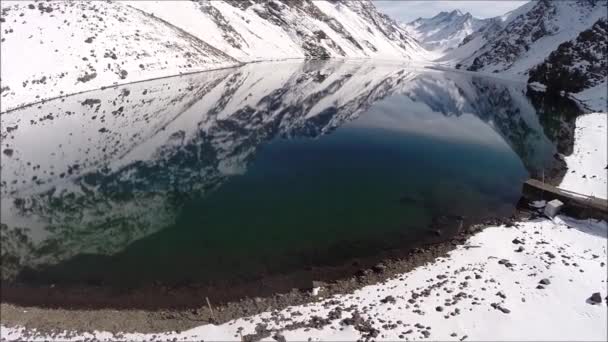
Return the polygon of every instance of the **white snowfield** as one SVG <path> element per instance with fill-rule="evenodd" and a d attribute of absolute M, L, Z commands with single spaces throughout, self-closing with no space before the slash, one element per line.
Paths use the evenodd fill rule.
<path fill-rule="evenodd" d="M 190 72 L 221 68 L 237 65 L 238 61 L 197 38 L 176 27 L 120 2 L 105 2 L 59 1 L 55 2 L 7 1 L 2 3 L 2 35 L 1 50 L 2 90 L 0 97 L 2 104 L 0 111 L 4 112 L 22 105 L 60 96 L 115 85 Z"/>
<path fill-rule="evenodd" d="M 578 118 L 576 122 L 574 153 L 566 158 L 567 164 L 570 168 L 564 178 L 560 187 L 564 189 L 594 196 L 599 198 L 608 199 L 608 186 L 606 174 L 608 173 L 608 154 L 606 148 L 608 144 L 608 112 L 588 114 Z"/>
<path fill-rule="evenodd" d="M 608 112 L 608 80 L 607 80 L 591 88 L 589 88 L 581 92 L 572 95 L 574 98 L 582 102 L 590 111 L 601 112 Z"/>

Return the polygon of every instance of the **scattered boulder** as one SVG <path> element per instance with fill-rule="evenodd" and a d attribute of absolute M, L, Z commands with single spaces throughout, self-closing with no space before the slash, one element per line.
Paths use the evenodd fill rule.
<path fill-rule="evenodd" d="M 514 266 L 514 264 L 512 264 L 509 260 L 505 259 L 500 259 L 498 262 L 498 264 L 504 265 L 506 267 L 510 268 Z"/>
<path fill-rule="evenodd" d="M 601 304 L 602 301 L 601 294 L 598 292 L 595 293 L 594 292 L 588 300 L 591 304 Z"/>
<path fill-rule="evenodd" d="M 279 332 L 277 332 L 273 337 L 274 340 L 278 342 L 286 342 L 286 338 Z"/>
<path fill-rule="evenodd" d="M 390 296 L 388 296 L 381 300 L 381 303 L 385 304 L 389 303 L 392 304 L 396 303 L 396 299 L 392 296 L 388 295 Z"/>
<path fill-rule="evenodd" d="M 546 278 L 542 279 L 539 282 L 539 284 L 543 285 L 547 285 L 551 284 L 550 280 Z"/>
<path fill-rule="evenodd" d="M 497 303 L 493 303 L 492 302 L 491 307 L 502 312 L 506 314 L 509 314 L 510 312 L 510 310 L 501 306 L 501 305 Z"/>

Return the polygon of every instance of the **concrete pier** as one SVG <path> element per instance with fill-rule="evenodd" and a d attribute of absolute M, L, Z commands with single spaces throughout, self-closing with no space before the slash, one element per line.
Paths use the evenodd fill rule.
<path fill-rule="evenodd" d="M 548 202 L 552 200 L 557 199 L 564 203 L 564 207 L 563 211 L 567 214 L 579 218 L 593 218 L 597 219 L 608 220 L 608 201 L 606 200 L 569 191 L 558 188 L 535 179 L 529 179 L 523 185 L 522 194 L 524 198 L 530 201 L 538 201 L 543 200 Z"/>

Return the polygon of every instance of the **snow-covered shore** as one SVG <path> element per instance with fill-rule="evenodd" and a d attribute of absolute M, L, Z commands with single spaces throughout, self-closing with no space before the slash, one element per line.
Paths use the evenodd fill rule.
<path fill-rule="evenodd" d="M 563 179 L 560 187 L 564 189 L 605 199 L 608 198 L 608 186 L 606 178 L 608 163 L 608 154 L 605 149 L 608 144 L 608 113 L 593 113 L 579 117 L 576 122 L 574 142 L 574 151 L 572 155 L 566 157 L 566 162 L 569 169 Z"/>
<path fill-rule="evenodd" d="M 301 306 L 290 307 L 280 312 L 269 312 L 228 322 L 220 325 L 203 325 L 187 331 L 161 334 L 123 334 L 119 336 L 108 332 L 83 333 L 67 332 L 50 336 L 20 327 L 0 327 L 2 340 L 42 340 L 46 339 L 79 340 L 84 338 L 142 340 L 238 340 L 242 339 L 283 340 L 351 340 L 372 338 L 376 340 L 465 340 L 606 340 L 608 336 L 606 322 L 608 318 L 607 303 L 608 289 L 606 271 L 608 223 L 591 220 L 581 221 L 559 216 L 553 220 L 539 219 L 517 223 L 512 227 L 500 226 L 487 228 L 442 258 L 405 274 L 399 275 L 383 283 L 365 287 L 352 293 L 336 296 Z M 570 169 L 561 186 L 574 191 L 606 197 L 606 113 L 593 113 L 578 118 L 574 153 L 566 159 Z"/>
<path fill-rule="evenodd" d="M 272 341 L 282 336 L 287 340 L 354 340 L 369 337 L 379 340 L 420 340 L 606 340 L 606 250 L 606 223 L 580 222 L 560 216 L 552 222 L 544 219 L 519 224 L 514 227 L 498 227 L 488 228 L 451 253 L 449 258 L 440 258 L 433 263 L 381 284 L 366 287 L 353 293 L 302 306 L 292 307 L 278 313 L 266 313 L 249 318 L 239 319 L 219 326 L 205 325 L 181 333 L 153 334 L 125 334 L 120 337 L 127 340 L 239 340 L 244 336 L 258 333 L 263 340 Z M 12 328 L 2 327 L 2 337 L 8 340 L 42 340 L 50 336 Z M 61 334 L 52 336 L 53 339 L 72 340 L 91 338 L 110 340 L 117 337 L 109 333 L 98 332 L 79 335 Z M 602 304 L 591 304 L 590 297 L 597 292 L 601 293 Z M 302 326 L 293 330 L 284 330 L 290 326 Z"/>

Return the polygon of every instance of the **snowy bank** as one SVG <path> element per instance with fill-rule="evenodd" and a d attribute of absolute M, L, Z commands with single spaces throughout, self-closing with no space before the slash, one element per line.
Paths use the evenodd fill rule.
<path fill-rule="evenodd" d="M 577 118 L 575 131 L 574 144 L 574 152 L 565 158 L 568 167 L 568 171 L 559 187 L 563 189 L 594 196 L 600 198 L 608 198 L 607 170 L 608 164 L 608 113 L 592 113 Z"/>
<path fill-rule="evenodd" d="M 150 334 L 123 334 L 120 338 L 130 340 L 192 340 L 199 339 L 222 340 L 238 340 L 247 335 L 254 334 L 270 342 L 278 333 L 288 340 L 352 340 L 369 337 L 379 340 L 416 340 L 427 338 L 434 340 L 583 340 L 606 340 L 606 273 L 607 227 L 605 222 L 580 221 L 559 217 L 552 221 L 542 219 L 519 224 L 514 227 L 494 227 L 486 229 L 452 252 L 449 256 L 380 284 L 366 287 L 351 294 L 338 296 L 319 302 L 232 321 L 222 325 L 205 325 L 182 333 Z M 30 340 L 42 340 L 48 338 L 71 340 L 94 337 L 101 340 L 119 338 L 109 333 L 96 332 L 79 335 L 62 334 L 50 336 L 16 328 L 2 327 L 2 337 L 11 340 L 26 338 Z M 594 304 L 589 298 L 599 291 L 602 303 Z"/>
<path fill-rule="evenodd" d="M 604 82 L 594 87 L 590 88 L 578 93 L 574 94 L 573 97 L 580 101 L 587 107 L 592 111 L 608 113 L 608 82 Z"/>

